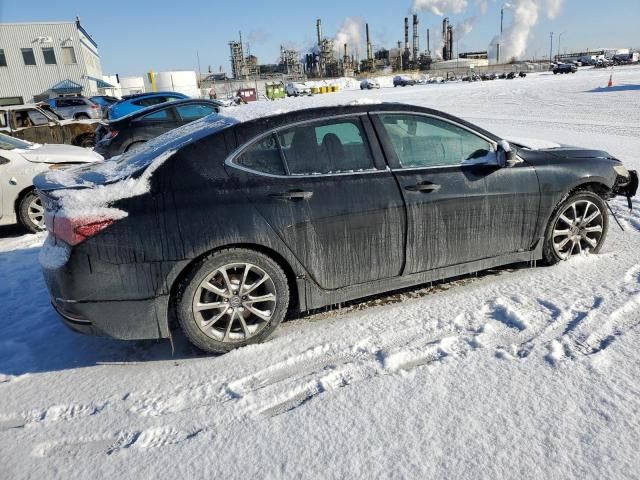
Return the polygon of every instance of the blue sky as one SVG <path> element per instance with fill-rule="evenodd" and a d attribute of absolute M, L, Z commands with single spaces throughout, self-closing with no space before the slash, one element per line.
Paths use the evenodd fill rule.
<path fill-rule="evenodd" d="M 227 41 L 238 38 L 238 31 L 242 30 L 245 41 L 250 41 L 251 52 L 259 57 L 261 63 L 274 63 L 278 57 L 280 42 L 304 50 L 314 43 L 316 18 L 322 18 L 325 36 L 333 36 L 346 17 L 355 17 L 369 22 L 375 46 L 390 47 L 403 36 L 403 18 L 410 13 L 411 0 L 339 0 L 276 2 L 245 0 L 237 2 L 209 0 L 186 0 L 180 2 L 121 0 L 100 1 L 90 0 L 0 0 L 0 22 L 20 22 L 74 19 L 76 15 L 80 16 L 83 25 L 98 43 L 105 73 L 140 74 L 148 70 L 197 69 L 197 51 L 202 71 L 208 68 L 229 70 Z M 562 50 L 604 47 L 640 47 L 640 0 L 565 0 L 560 14 L 552 21 L 541 15 L 529 38 L 528 55 L 549 55 L 549 32 L 566 32 L 562 38 Z M 466 12 L 450 16 L 454 25 L 466 19 L 476 17 L 473 30 L 458 42 L 459 51 L 485 50 L 499 28 L 499 12 L 502 2 L 489 0 L 488 12 L 483 16 L 473 0 L 469 0 Z M 419 15 L 422 47 L 425 42 L 426 28 L 438 29 L 442 18 L 423 10 Z M 504 25 L 509 25 L 511 15 L 507 12 Z M 287 10 L 283 5 L 295 5 L 295 11 Z"/>

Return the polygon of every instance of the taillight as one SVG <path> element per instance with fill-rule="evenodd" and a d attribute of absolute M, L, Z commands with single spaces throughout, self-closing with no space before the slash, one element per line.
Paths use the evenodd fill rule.
<path fill-rule="evenodd" d="M 103 138 L 103 140 L 111 140 L 115 138 L 119 133 L 119 131 L 118 130 L 110 129 L 109 128 Z"/>
<path fill-rule="evenodd" d="M 45 219 L 47 228 L 52 235 L 57 238 L 72 246 L 76 245 L 92 237 L 112 224 L 114 219 L 102 216 L 91 217 L 71 218 L 63 216 L 54 215 L 53 218 L 48 218 L 45 214 Z"/>

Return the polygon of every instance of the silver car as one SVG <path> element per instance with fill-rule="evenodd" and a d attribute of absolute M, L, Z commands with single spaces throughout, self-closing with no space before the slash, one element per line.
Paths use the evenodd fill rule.
<path fill-rule="evenodd" d="M 49 104 L 56 113 L 65 119 L 72 119 L 76 120 L 89 119 L 102 119 L 102 111 L 101 107 L 85 97 L 57 97 L 59 98 L 50 99 Z"/>
<path fill-rule="evenodd" d="M 27 229 L 34 232 L 44 229 L 44 210 L 33 186 L 33 177 L 40 173 L 53 169 L 65 168 L 70 165 L 103 161 L 102 157 L 94 151 L 84 148 L 68 145 L 62 145 L 36 144 L 5 135 L 0 132 L 0 225 L 19 223 Z"/>

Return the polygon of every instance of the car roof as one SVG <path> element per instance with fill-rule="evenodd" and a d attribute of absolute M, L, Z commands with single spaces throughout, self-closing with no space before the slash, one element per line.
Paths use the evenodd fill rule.
<path fill-rule="evenodd" d="M 115 119 L 108 122 L 110 124 L 114 124 L 123 121 L 128 121 L 164 109 L 183 105 L 196 104 L 203 104 L 210 105 L 216 108 L 220 107 L 219 103 L 209 100 L 188 98 L 190 99 L 181 99 L 168 102 L 165 102 L 135 111 L 127 115 Z"/>
<path fill-rule="evenodd" d="M 382 102 L 378 103 L 337 105 L 292 110 L 273 115 L 256 113 L 252 119 L 246 107 L 237 110 L 229 110 L 219 116 L 238 120 L 238 126 L 244 126 L 254 127 L 257 133 L 287 126 L 294 123 L 315 120 L 320 120 L 324 118 L 345 115 L 354 115 L 375 112 L 411 112 L 428 115 L 457 123 L 484 135 L 496 141 L 501 140 L 496 135 L 462 119 L 441 111 L 406 103 Z"/>
<path fill-rule="evenodd" d="M 137 99 L 145 97 L 161 96 L 172 95 L 176 95 L 187 96 L 179 92 L 163 91 L 159 92 L 150 92 L 128 95 L 122 96 L 122 100 L 128 100 Z"/>
<path fill-rule="evenodd" d="M 19 110 L 29 108 L 42 108 L 42 104 L 24 104 L 20 105 L 0 106 L 0 109 L 5 110 L 11 111 L 12 110 Z"/>

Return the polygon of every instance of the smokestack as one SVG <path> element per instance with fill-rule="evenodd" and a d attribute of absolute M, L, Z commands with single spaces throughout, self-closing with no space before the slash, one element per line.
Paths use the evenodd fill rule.
<path fill-rule="evenodd" d="M 367 22 L 366 27 L 366 32 L 367 52 L 367 60 L 371 63 L 373 59 L 372 46 L 370 38 L 369 26 Z"/>
<path fill-rule="evenodd" d="M 405 23 L 405 50 L 408 50 L 409 48 L 409 21 L 408 17 L 405 17 L 404 21 Z"/>
<path fill-rule="evenodd" d="M 430 29 L 427 29 L 427 52 L 430 56 L 431 53 L 430 48 Z"/>
<path fill-rule="evenodd" d="M 453 59 L 453 28 L 450 24 L 448 27 L 448 40 L 449 44 L 448 48 L 449 56 L 449 60 Z"/>
<path fill-rule="evenodd" d="M 449 21 L 447 16 L 443 20 L 442 40 L 443 42 L 443 60 L 449 60 L 448 43 L 448 23 Z"/>
<path fill-rule="evenodd" d="M 317 19 L 317 34 L 318 44 L 319 46 L 322 42 L 322 32 L 321 19 Z"/>
<path fill-rule="evenodd" d="M 417 14 L 413 14 L 413 59 L 415 63 L 418 59 L 419 48 L 419 44 L 418 23 L 419 23 Z"/>

